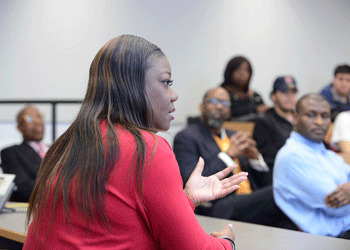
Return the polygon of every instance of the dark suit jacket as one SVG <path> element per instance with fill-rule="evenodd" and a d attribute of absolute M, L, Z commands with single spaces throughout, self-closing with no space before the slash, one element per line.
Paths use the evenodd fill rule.
<path fill-rule="evenodd" d="M 248 177 L 254 192 L 248 195 L 238 195 L 234 193 L 211 202 L 211 206 L 198 206 L 195 212 L 199 214 L 232 220 L 236 220 L 270 226 L 280 226 L 283 228 L 295 228 L 287 223 L 291 222 L 278 208 L 274 202 L 272 189 L 271 185 L 262 188 L 258 186 L 255 179 L 250 166 L 249 159 L 245 156 L 238 157 L 242 170 L 249 173 Z M 208 176 L 216 173 L 226 168 L 226 164 L 217 156 L 221 151 L 207 127 L 201 122 L 189 126 L 175 136 L 173 149 L 180 168 L 181 175 L 185 184 L 196 165 L 200 156 L 204 159 L 205 163 L 203 172 L 203 176 Z M 226 130 L 229 137 L 235 132 Z"/>
<path fill-rule="evenodd" d="M 189 126 L 176 135 L 174 141 L 173 150 L 179 165 L 182 178 L 185 185 L 194 169 L 200 156 L 204 159 L 205 164 L 203 172 L 203 176 L 210 176 L 226 168 L 226 164 L 219 158 L 217 156 L 221 151 L 214 139 L 210 130 L 201 122 Z M 254 191 L 258 187 L 251 173 L 251 170 L 248 158 L 242 155 L 239 159 L 243 171 L 244 171 L 249 173 L 248 178 Z M 226 130 L 227 135 L 230 136 L 236 132 L 232 131 Z"/>
<path fill-rule="evenodd" d="M 5 174 L 6 173 L 16 174 L 15 183 L 18 189 L 18 190 L 13 193 L 11 200 L 21 202 L 28 202 L 31 193 L 34 187 L 37 174 L 39 170 L 42 159 L 36 151 L 25 141 L 22 144 L 13 146 L 2 150 L 1 153 L 2 168 Z"/>

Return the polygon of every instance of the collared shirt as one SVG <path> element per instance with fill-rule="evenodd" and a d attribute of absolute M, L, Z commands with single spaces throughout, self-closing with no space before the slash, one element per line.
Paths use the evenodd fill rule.
<path fill-rule="evenodd" d="M 350 181 L 350 167 L 346 164 L 342 158 L 332 151 L 326 149 L 323 143 L 319 143 L 312 141 L 293 131 L 290 137 L 278 153 L 275 162 L 273 177 L 274 196 L 276 203 L 287 215 L 292 220 L 304 231 L 312 234 L 330 236 L 337 236 L 350 229 L 350 204 L 337 208 L 333 208 L 327 207 L 324 201 L 325 196 L 335 190 L 338 186 Z"/>
<path fill-rule="evenodd" d="M 43 157 L 46 153 L 48 151 L 48 147 L 41 141 L 37 142 L 39 141 L 28 141 L 28 143 L 34 150 L 35 151 L 43 158 Z"/>

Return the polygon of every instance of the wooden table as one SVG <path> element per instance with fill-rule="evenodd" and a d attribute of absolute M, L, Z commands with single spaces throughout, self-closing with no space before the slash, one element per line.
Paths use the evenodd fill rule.
<path fill-rule="evenodd" d="M 26 218 L 26 212 L 4 212 L 0 214 L 0 236 L 8 239 L 22 243 L 24 243 L 25 242 L 26 234 L 25 222 Z"/>

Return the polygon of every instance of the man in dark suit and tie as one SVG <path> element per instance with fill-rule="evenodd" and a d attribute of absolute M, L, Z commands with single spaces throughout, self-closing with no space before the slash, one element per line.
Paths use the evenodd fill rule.
<path fill-rule="evenodd" d="M 252 173 L 252 169 L 258 172 L 270 171 L 257 149 L 255 141 L 244 133 L 226 130 L 222 125 L 230 116 L 230 97 L 228 93 L 225 89 L 219 87 L 208 91 L 204 96 L 202 104 L 200 106 L 201 115 L 198 122 L 187 127 L 175 136 L 173 149 L 180 168 L 181 175 L 185 184 L 195 167 L 199 157 L 203 158 L 205 162 L 203 176 L 209 176 L 225 168 L 230 165 L 237 165 L 235 172 L 245 171 L 249 173 L 247 180 L 242 182 L 236 192 L 223 198 L 219 199 L 211 204 L 206 204 L 208 209 L 200 208 L 206 215 L 216 217 L 272 226 L 295 229 L 295 227 L 283 213 L 278 208 L 275 204 L 273 198 L 272 186 L 260 188 L 257 184 Z M 212 206 L 209 210 L 207 206 Z"/>
<path fill-rule="evenodd" d="M 40 112 L 33 106 L 27 106 L 18 113 L 17 118 L 17 127 L 23 136 L 23 140 L 22 144 L 12 146 L 1 151 L 1 156 L 2 168 L 5 174 L 6 173 L 16 174 L 15 182 L 18 189 L 12 194 L 11 200 L 19 202 L 28 202 L 31 193 L 34 187 L 38 171 L 42 160 L 48 148 L 42 141 L 44 133 L 44 121 Z"/>

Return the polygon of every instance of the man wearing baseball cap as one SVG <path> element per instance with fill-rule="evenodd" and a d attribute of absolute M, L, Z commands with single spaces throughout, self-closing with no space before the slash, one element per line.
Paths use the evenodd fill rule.
<path fill-rule="evenodd" d="M 265 173 L 259 172 L 254 172 L 255 177 L 261 186 L 272 185 L 272 171 L 276 155 L 278 151 L 285 143 L 290 134 L 293 129 L 293 118 L 294 110 L 297 100 L 297 85 L 295 79 L 291 76 L 281 76 L 276 79 L 273 85 L 273 89 L 270 98 L 274 103 L 274 107 L 266 111 L 263 117 L 257 120 L 255 126 L 253 134 L 253 139 L 256 141 L 258 150 L 260 151 L 267 164 L 271 171 Z"/>

